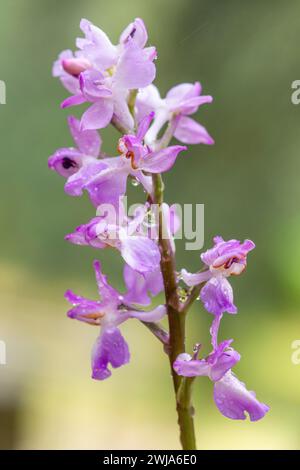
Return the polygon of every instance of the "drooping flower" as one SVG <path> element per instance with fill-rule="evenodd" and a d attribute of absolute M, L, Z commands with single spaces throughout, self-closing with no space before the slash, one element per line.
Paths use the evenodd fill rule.
<path fill-rule="evenodd" d="M 184 353 L 178 356 L 174 364 L 174 369 L 179 375 L 187 377 L 208 376 L 214 383 L 214 397 L 215 403 L 221 413 L 225 416 L 232 419 L 246 419 L 245 411 L 249 414 L 251 421 L 256 421 L 264 417 L 269 408 L 267 405 L 258 401 L 254 392 L 247 390 L 245 384 L 240 381 L 230 369 L 240 359 L 240 355 L 235 351 L 228 347 L 229 341 L 226 341 L 220 344 L 219 349 L 205 359 L 200 360 L 192 358 L 189 354 Z"/>
<path fill-rule="evenodd" d="M 218 236 L 214 238 L 214 247 L 201 254 L 201 260 L 209 269 L 193 274 L 188 272 L 182 268 L 181 275 L 183 280 L 189 286 L 197 285 L 201 283 L 205 283 L 200 292 L 200 297 L 207 311 L 216 315 L 220 315 L 225 312 L 232 313 L 236 313 L 237 309 L 233 302 L 233 293 L 232 288 L 226 277 L 233 275 L 238 275 L 242 273 L 246 267 L 248 252 L 255 248 L 255 244 L 250 240 L 246 240 L 242 243 L 237 240 L 224 241 L 222 237 Z"/>
<path fill-rule="evenodd" d="M 131 304 L 125 301 L 123 296 L 116 290 L 108 284 L 106 276 L 102 274 L 100 262 L 94 261 L 94 267 L 100 300 L 92 300 L 79 296 L 68 290 L 65 295 L 66 299 L 74 306 L 67 313 L 69 317 L 92 325 L 96 325 L 100 326 L 100 333 L 93 348 L 91 361 L 92 367 L 92 378 L 99 380 L 103 380 L 109 377 L 111 374 L 109 367 L 117 368 L 129 362 L 130 358 L 129 348 L 118 327 L 122 323 L 131 318 L 135 318 L 142 321 L 153 322 L 159 321 L 166 314 L 166 309 L 164 305 L 160 305 L 151 311 L 144 312 L 135 310 Z"/>
<path fill-rule="evenodd" d="M 198 359 L 198 355 L 200 350 L 201 345 L 197 345 L 194 349 L 195 352 L 193 357 L 186 353 L 180 354 L 174 362 L 173 367 L 177 374 L 186 377 L 208 376 L 214 383 L 214 397 L 216 405 L 222 414 L 232 419 L 246 419 L 245 411 L 247 411 L 252 422 L 262 418 L 270 408 L 266 405 L 260 402 L 255 398 L 255 393 L 247 390 L 245 384 L 239 381 L 231 369 L 240 359 L 240 354 L 231 347 L 232 339 L 223 341 L 219 344 L 218 341 L 218 335 L 220 324 L 222 317 L 222 313 L 215 314 L 210 330 L 212 348 L 212 352 L 204 359 Z M 212 248 L 202 255 L 208 264 L 217 259 Z M 245 246 L 240 249 L 245 250 Z"/>
<path fill-rule="evenodd" d="M 211 353 L 204 359 L 198 359 L 198 354 L 200 349 L 200 345 L 196 345 L 195 352 L 193 357 L 185 353 L 179 355 L 173 365 L 174 369 L 177 374 L 185 377 L 208 376 L 214 383 L 214 399 L 217 407 L 223 415 L 232 419 L 246 419 L 245 411 L 249 414 L 251 421 L 255 421 L 261 419 L 270 408 L 266 405 L 258 401 L 255 396 L 255 393 L 247 390 L 245 384 L 239 381 L 231 369 L 240 359 L 240 354 L 230 347 L 232 340 L 226 340 L 218 344 L 218 332 L 222 314 L 215 316 L 210 330 L 213 349 Z"/>
<path fill-rule="evenodd" d="M 77 46 L 80 50 L 76 52 L 73 58 L 71 51 L 64 51 L 60 56 L 53 69 L 53 74 L 60 77 L 61 81 L 73 95 L 62 102 L 62 107 L 66 107 L 81 104 L 85 102 L 90 102 L 92 106 L 82 115 L 81 124 L 82 129 L 98 129 L 106 127 L 114 117 L 126 128 L 132 130 L 135 125 L 127 103 L 130 90 L 141 88 L 150 84 L 155 77 L 155 66 L 152 61 L 156 58 L 155 47 L 145 48 L 148 36 L 144 23 L 141 19 L 137 19 L 127 27 L 121 35 L 119 44 L 114 46 L 104 32 L 87 20 L 82 19 L 80 26 L 86 37 L 77 39 Z"/>
<path fill-rule="evenodd" d="M 65 239 L 73 244 L 90 246 L 100 249 L 108 247 L 116 248 L 120 253 L 126 263 L 134 270 L 143 273 L 156 271 L 159 267 L 161 256 L 157 243 L 140 230 L 141 225 L 148 209 L 148 205 L 138 209 L 133 217 L 127 217 L 122 213 L 117 214 L 112 211 L 109 215 L 105 212 L 103 216 L 98 216 L 92 219 L 89 223 L 81 225 L 75 229 L 73 233 L 67 235 Z"/>
<path fill-rule="evenodd" d="M 201 105 L 212 102 L 212 96 L 201 95 L 202 88 L 199 82 L 193 84 L 189 83 L 184 83 L 171 88 L 164 99 L 161 98 L 158 89 L 152 84 L 138 92 L 136 105 L 138 120 L 141 120 L 146 115 L 153 111 L 155 112 L 155 119 L 145 138 L 146 142 L 151 145 L 158 137 L 159 133 L 165 124 L 175 119 L 173 133 L 174 137 L 186 144 L 201 144 L 213 145 L 214 141 L 205 128 L 194 120 L 188 116 L 195 113 Z"/>

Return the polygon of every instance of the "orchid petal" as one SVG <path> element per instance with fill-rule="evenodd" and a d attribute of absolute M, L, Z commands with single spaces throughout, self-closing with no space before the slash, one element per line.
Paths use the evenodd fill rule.
<path fill-rule="evenodd" d="M 225 416 L 232 419 L 238 419 L 242 420 L 246 419 L 245 411 L 249 414 L 251 421 L 256 421 L 264 417 L 269 409 L 267 405 L 258 401 L 255 396 L 255 393 L 246 389 L 245 384 L 239 381 L 237 377 L 229 370 L 224 377 L 215 383 L 214 390 L 214 396 L 215 402 L 220 412 Z"/>
<path fill-rule="evenodd" d="M 182 151 L 186 150 L 187 148 L 183 146 L 171 146 L 164 149 L 160 150 L 156 152 L 150 153 L 141 159 L 140 164 L 139 163 L 140 168 L 151 173 L 159 173 L 167 171 L 173 166 L 176 160 L 178 154 Z"/>
<path fill-rule="evenodd" d="M 110 363 L 113 368 L 118 368 L 128 363 L 130 359 L 130 355 L 128 346 L 125 340 L 121 334 L 118 328 L 103 328 L 102 331 L 97 339 L 92 351 L 92 356 L 91 360 L 92 366 L 92 378 L 98 380 L 103 380 L 107 378 L 111 375 L 111 371 L 107 368 Z"/>

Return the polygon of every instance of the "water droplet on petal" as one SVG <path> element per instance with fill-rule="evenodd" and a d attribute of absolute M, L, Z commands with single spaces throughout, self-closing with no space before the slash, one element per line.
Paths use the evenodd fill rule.
<path fill-rule="evenodd" d="M 188 293 L 186 289 L 181 287 L 178 287 L 177 290 L 177 292 L 179 299 L 180 302 L 183 303 L 187 300 L 188 296 Z"/>

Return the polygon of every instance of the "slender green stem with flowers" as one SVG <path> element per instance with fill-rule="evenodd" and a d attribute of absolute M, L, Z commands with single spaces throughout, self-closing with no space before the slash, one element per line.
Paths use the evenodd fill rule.
<path fill-rule="evenodd" d="M 161 269 L 163 277 L 169 328 L 169 348 L 168 352 L 174 389 L 180 434 L 181 445 L 184 450 L 196 449 L 196 444 L 193 417 L 193 408 L 191 402 L 191 397 L 189 388 L 185 386 L 179 395 L 183 379 L 174 370 L 173 365 L 178 355 L 185 352 L 185 326 L 186 312 L 180 310 L 180 302 L 177 290 L 178 285 L 177 279 L 175 255 L 171 245 L 170 240 L 164 237 L 165 230 L 164 227 L 166 225 L 161 208 L 163 201 L 163 183 L 161 174 L 153 175 L 154 191 L 154 202 L 159 205 L 160 209 L 158 212 L 159 236 L 159 242 L 161 253 Z"/>
<path fill-rule="evenodd" d="M 112 44 L 106 34 L 86 19 L 81 20 L 80 27 L 85 37 L 77 39 L 78 50 L 74 54 L 69 50 L 62 51 L 54 65 L 53 73 L 71 94 L 60 106 L 65 108 L 86 103 L 90 104 L 79 120 L 73 116 L 68 117 L 69 128 L 76 146 L 59 148 L 49 159 L 48 166 L 66 179 L 65 193 L 79 197 L 86 190 L 97 215 L 86 223 L 82 224 L 64 238 L 69 242 L 101 251 L 107 247 L 117 249 L 124 262 L 123 274 L 126 290 L 122 294 L 109 284 L 99 261 L 94 260 L 94 268 L 100 300 L 90 300 L 69 290 L 64 295 L 72 306 L 67 314 L 71 318 L 96 326 L 99 330 L 92 352 L 91 362 L 92 378 L 101 381 L 110 377 L 113 370 L 130 362 L 129 347 L 120 330 L 120 324 L 131 319 L 138 320 L 161 342 L 170 362 L 182 449 L 188 450 L 196 449 L 192 396 L 193 384 L 197 376 L 207 376 L 214 384 L 214 400 L 220 412 L 230 419 L 245 419 L 247 411 L 251 420 L 262 419 L 269 407 L 259 401 L 231 371 L 241 356 L 231 346 L 232 339 L 218 342 L 220 322 L 225 311 L 233 315 L 237 311 L 228 277 L 242 273 L 246 267 L 248 252 L 255 248 L 252 241 L 225 240 L 219 236 L 215 237 L 213 247 L 201 254 L 202 267 L 195 274 L 181 268 L 179 281 L 175 257 L 175 237 L 180 221 L 175 209 L 164 201 L 164 186 L 162 174 L 172 169 L 178 156 L 187 149 L 186 144 L 198 144 L 213 145 L 214 141 L 205 128 L 190 117 L 201 105 L 212 102 L 212 96 L 202 94 L 202 88 L 199 82 L 176 85 L 162 99 L 158 90 L 152 83 L 156 74 L 156 48 L 146 46 L 148 35 L 143 21 L 137 17 L 122 33 L 117 45 Z M 210 330 L 212 350 L 208 356 L 199 359 L 200 344 L 196 344 L 192 356 L 185 351 L 185 324 L 189 308 L 198 297 L 207 312 L 214 316 Z M 146 195 L 146 202 L 132 213 L 127 215 L 124 202 L 128 179 L 142 186 Z M 121 134 L 117 146 L 119 156 L 108 157 L 101 149 L 102 140 L 98 130 L 113 125 Z M 152 298 L 161 293 L 165 293 L 165 303 L 151 308 Z M 185 282 L 187 295 L 182 299 L 178 282 Z M 168 319 L 168 332 L 159 323 L 166 315 Z M 185 145 L 169 145 L 174 137 Z M 148 224 L 149 214 L 154 215 L 154 224 Z"/>

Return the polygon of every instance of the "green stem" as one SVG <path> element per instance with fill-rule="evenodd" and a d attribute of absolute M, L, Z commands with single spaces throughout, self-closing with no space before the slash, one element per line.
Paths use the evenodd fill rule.
<path fill-rule="evenodd" d="M 196 450 L 196 444 L 193 417 L 193 408 L 191 402 L 191 389 L 185 385 L 181 388 L 183 381 L 182 377 L 176 374 L 173 368 L 173 364 L 179 354 L 185 352 L 185 312 L 181 312 L 180 303 L 177 292 L 177 278 L 174 254 L 170 240 L 163 235 L 167 232 L 163 229 L 165 223 L 161 206 L 163 202 L 163 182 L 160 174 L 153 175 L 154 193 L 154 201 L 159 207 L 158 215 L 159 217 L 159 243 L 161 254 L 161 267 L 164 283 L 165 294 L 168 318 L 170 339 L 169 342 L 169 358 L 174 390 L 176 399 L 176 407 L 180 432 L 180 441 L 184 450 Z"/>
<path fill-rule="evenodd" d="M 130 112 L 133 117 L 135 117 L 135 104 L 138 91 L 138 89 L 134 89 L 130 91 L 128 101 L 128 107 Z"/>

